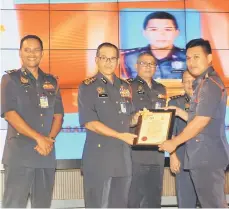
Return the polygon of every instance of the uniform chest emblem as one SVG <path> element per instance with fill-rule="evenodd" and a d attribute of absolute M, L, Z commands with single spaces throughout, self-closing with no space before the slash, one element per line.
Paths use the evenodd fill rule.
<path fill-rule="evenodd" d="M 55 89 L 54 85 L 47 81 L 43 84 L 43 89 L 48 90 L 54 90 Z"/>
<path fill-rule="evenodd" d="M 101 98 L 108 97 L 108 96 L 107 92 L 106 94 L 104 88 L 100 87 L 97 88 L 98 96 L 99 97 Z"/>
<path fill-rule="evenodd" d="M 139 85 L 137 91 L 138 94 L 144 94 L 144 89 L 142 85 Z"/>
<path fill-rule="evenodd" d="M 22 76 L 21 76 L 20 80 L 22 84 L 28 84 L 29 82 L 30 81 L 26 78 Z"/>
<path fill-rule="evenodd" d="M 190 107 L 190 103 L 185 103 L 185 111 L 188 111 Z"/>

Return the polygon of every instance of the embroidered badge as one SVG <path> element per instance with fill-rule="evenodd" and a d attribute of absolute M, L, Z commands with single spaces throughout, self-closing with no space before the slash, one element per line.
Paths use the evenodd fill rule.
<path fill-rule="evenodd" d="M 29 82 L 30 81 L 26 78 L 22 76 L 20 78 L 21 83 L 24 84 L 28 84 Z"/>
<path fill-rule="evenodd" d="M 104 88 L 100 87 L 98 87 L 97 90 L 98 93 L 101 94 L 105 93 L 105 92 Z"/>
<path fill-rule="evenodd" d="M 144 94 L 144 89 L 142 85 L 139 85 L 137 90 L 138 94 Z"/>
<path fill-rule="evenodd" d="M 45 83 L 43 85 L 43 89 L 48 90 L 54 90 L 55 89 L 54 85 L 47 81 L 45 81 Z"/>

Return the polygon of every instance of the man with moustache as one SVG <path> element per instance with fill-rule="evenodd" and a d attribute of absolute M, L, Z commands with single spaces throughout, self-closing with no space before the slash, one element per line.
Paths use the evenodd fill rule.
<path fill-rule="evenodd" d="M 54 145 L 55 139 L 60 130 L 62 125 L 64 112 L 61 97 L 56 79 L 52 75 L 44 73 L 39 67 L 40 62 L 43 55 L 43 44 L 40 38 L 34 35 L 28 35 L 21 39 L 20 48 L 20 57 L 22 61 L 22 67 L 18 70 L 13 70 L 7 71 L 7 74 L 2 76 L 1 89 L 1 115 L 8 123 L 7 135 L 2 162 L 5 167 L 5 187 L 2 204 L 3 208 L 26 208 L 28 197 L 30 196 L 32 208 L 48 208 L 51 204 L 55 173 L 56 162 Z"/>
<path fill-rule="evenodd" d="M 192 182 L 189 171 L 184 169 L 185 146 L 185 144 L 181 144 L 176 150 L 176 152 L 171 153 L 170 156 L 170 168 L 172 173 L 176 174 L 175 179 L 176 177 L 176 191 L 178 206 L 180 208 L 196 208 L 197 199 L 193 183 Z M 191 97 L 193 93 L 192 84 L 195 78 L 191 75 L 189 71 L 185 71 L 183 74 L 182 79 L 182 83 L 184 88 L 185 94 L 176 96 L 170 98 L 171 100 L 169 103 L 170 106 L 176 106 L 186 111 L 190 110 L 189 109 L 190 101 L 190 97 Z M 183 130 L 187 124 L 186 121 L 182 120 L 181 118 L 177 117 L 175 121 L 173 135 L 176 136 L 180 134 Z"/>
<path fill-rule="evenodd" d="M 163 178 L 164 164 L 164 152 L 159 152 L 156 146 L 150 150 L 142 150 L 132 149 L 132 163 L 133 161 L 132 170 L 133 174 L 129 197 L 129 208 L 157 208 L 161 207 L 161 198 Z M 154 57 L 149 53 L 146 52 L 139 55 L 137 61 L 136 68 L 138 75 L 134 80 L 130 79 L 128 80 L 131 84 L 133 97 L 132 97 L 134 106 L 137 111 L 142 110 L 144 108 L 149 109 L 153 109 L 161 107 L 165 107 L 166 103 L 166 91 L 165 87 L 161 84 L 152 79 L 155 72 L 157 63 Z"/>
<path fill-rule="evenodd" d="M 194 92 L 190 102 L 190 107 L 188 113 L 179 108 L 175 108 L 178 116 L 188 122 L 188 124 L 180 134 L 172 139 L 165 142 L 159 146 L 159 150 L 164 150 L 172 153 L 181 144 L 186 143 L 184 168 L 189 170 L 200 205 L 204 208 L 224 208 L 225 196 L 224 191 L 225 175 L 224 173 L 229 161 L 229 148 L 225 132 L 225 118 L 227 97 L 227 93 L 224 84 L 212 66 L 212 51 L 209 41 L 202 39 L 193 39 L 186 46 L 187 65 L 190 72 L 195 78 L 193 85 Z"/>
<path fill-rule="evenodd" d="M 79 116 L 80 124 L 86 127 L 86 140 L 82 157 L 83 165 L 82 165 L 84 180 L 84 196 L 86 208 L 127 208 L 128 195 L 131 179 L 131 158 L 130 147 L 136 135 L 129 133 L 131 126 L 137 124 L 138 114 L 132 118 L 133 107 L 131 99 L 132 95 L 128 83 L 118 78 L 115 74 L 115 70 L 118 66 L 119 60 L 119 51 L 117 47 L 110 43 L 102 43 L 97 49 L 95 61 L 98 68 L 98 72 L 94 77 L 87 79 L 80 85 L 78 98 Z"/>

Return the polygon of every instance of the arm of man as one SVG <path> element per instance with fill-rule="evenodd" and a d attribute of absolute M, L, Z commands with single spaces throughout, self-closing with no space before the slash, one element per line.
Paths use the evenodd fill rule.
<path fill-rule="evenodd" d="M 220 88 L 214 83 L 209 79 L 209 80 L 205 81 L 204 85 L 203 86 L 200 90 L 199 101 L 197 104 L 196 111 L 196 115 L 193 119 L 186 127 L 181 134 L 180 134 L 176 137 L 169 142 L 171 143 L 166 143 L 159 146 L 161 148 L 158 150 L 165 150 L 169 152 L 173 152 L 176 148 L 178 146 L 181 144 L 186 142 L 195 137 L 208 125 L 212 118 L 214 118 L 216 113 L 217 108 L 221 100 L 222 92 Z"/>
<path fill-rule="evenodd" d="M 9 123 L 17 130 L 17 132 L 30 138 L 34 140 L 39 144 L 41 144 L 42 149 L 44 153 L 45 154 L 46 154 L 49 147 L 53 142 L 53 140 L 49 139 L 46 137 L 40 134 L 30 127 L 16 111 L 17 107 L 16 89 L 17 87 L 13 80 L 11 79 L 9 75 L 5 75 L 2 77 L 1 86 L 1 117 L 2 117 Z"/>
<path fill-rule="evenodd" d="M 170 168 L 171 172 L 175 174 L 178 173 L 179 173 L 180 169 L 180 161 L 178 157 L 177 156 L 176 151 L 175 151 L 171 153 L 170 154 Z M 177 117 L 176 116 L 173 128 L 173 133 L 172 137 L 173 139 L 176 135 L 177 137 L 178 131 L 178 122 L 179 118 Z M 174 99 L 175 100 L 170 100 L 169 102 L 169 106 L 179 107 L 177 106 L 179 106 L 177 101 Z"/>
<path fill-rule="evenodd" d="M 88 130 L 95 132 L 98 134 L 102 135 L 119 139 L 124 141 L 129 144 L 132 144 L 134 139 L 137 136 L 129 133 L 120 133 L 112 129 L 99 121 L 99 118 L 93 103 L 92 104 L 91 99 L 93 99 L 93 95 L 92 94 L 91 96 L 89 91 L 87 91 L 87 86 L 85 86 L 81 85 L 79 89 L 78 100 L 79 116 L 80 124 L 85 126 Z"/>

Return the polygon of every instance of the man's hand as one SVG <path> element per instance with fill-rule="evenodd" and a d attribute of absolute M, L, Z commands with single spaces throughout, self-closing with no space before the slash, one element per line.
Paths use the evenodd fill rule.
<path fill-rule="evenodd" d="M 174 139 L 168 140 L 167 140 L 161 144 L 157 146 L 159 147 L 159 151 L 166 151 L 170 153 L 171 153 L 176 150 L 177 146 L 176 141 Z"/>
<path fill-rule="evenodd" d="M 174 153 L 170 155 L 170 169 L 172 173 L 176 174 L 180 172 L 180 164 L 181 166 L 180 161 L 177 156 L 176 153 Z"/>
<path fill-rule="evenodd" d="M 43 137 L 45 136 L 41 137 L 37 139 L 36 138 L 37 145 L 34 149 L 40 154 L 44 156 L 46 156 L 51 152 L 53 148 L 53 143 L 56 141 L 54 140 L 53 139 L 49 137 Z"/>
<path fill-rule="evenodd" d="M 130 145 L 133 145 L 134 140 L 137 136 L 137 135 L 129 133 L 118 133 L 116 137 L 117 138 L 125 142 Z"/>

